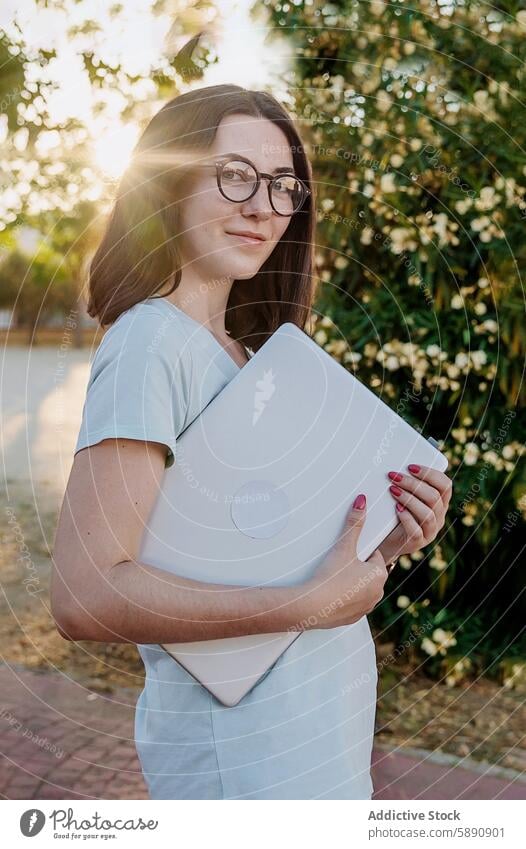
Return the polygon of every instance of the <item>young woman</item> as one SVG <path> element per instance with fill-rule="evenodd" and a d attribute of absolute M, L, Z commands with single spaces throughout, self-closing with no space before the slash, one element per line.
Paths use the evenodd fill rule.
<path fill-rule="evenodd" d="M 364 494 L 357 494 L 341 536 L 312 578 L 299 587 L 237 588 L 231 593 L 218 585 L 189 580 L 136 561 L 142 536 L 166 467 L 174 463 L 177 437 L 283 322 L 290 321 L 304 329 L 313 302 L 312 267 L 315 209 L 310 167 L 291 117 L 271 95 L 227 84 L 192 91 L 168 102 L 147 126 L 121 183 L 105 234 L 91 267 L 89 312 L 108 328 L 94 358 L 77 446 L 55 540 L 51 609 L 64 638 L 136 643 L 146 668 L 146 682 L 137 704 L 135 730 L 137 752 L 152 799 L 370 799 L 372 791 L 370 773 L 377 681 L 374 646 L 366 615 L 381 600 L 389 562 L 430 542 L 443 524 L 450 495 L 450 479 L 425 467 L 400 474 L 394 496 L 400 510 L 400 525 L 365 564 L 358 559 L 355 546 L 366 514 Z M 262 680 L 236 707 L 223 707 L 165 651 L 159 644 L 284 631 L 291 627 L 303 631 Z"/>

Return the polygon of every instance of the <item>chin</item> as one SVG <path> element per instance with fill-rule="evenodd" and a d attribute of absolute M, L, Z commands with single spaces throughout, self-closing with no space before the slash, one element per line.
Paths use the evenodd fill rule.
<path fill-rule="evenodd" d="M 258 264 L 251 263 L 249 266 L 246 262 L 242 263 L 233 262 L 222 269 L 220 273 L 216 272 L 216 276 L 228 276 L 234 279 L 239 279 L 241 280 L 253 278 L 260 270 L 262 263 L 256 263 Z"/>

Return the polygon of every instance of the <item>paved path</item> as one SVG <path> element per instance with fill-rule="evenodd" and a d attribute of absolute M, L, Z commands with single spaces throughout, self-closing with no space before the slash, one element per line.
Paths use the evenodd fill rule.
<path fill-rule="evenodd" d="M 3 459 L 1 475 L 2 479 L 31 482 L 32 486 L 46 485 L 57 499 L 63 494 L 73 459 L 73 452 L 81 422 L 82 410 L 89 374 L 89 360 L 92 353 L 89 349 L 76 350 L 66 345 L 65 350 L 58 347 L 6 347 L 0 353 L 0 396 L 2 400 L 0 436 L 0 447 Z"/>
<path fill-rule="evenodd" d="M 18 665 L 0 665 L 0 797 L 10 799 L 148 799 L 137 758 L 133 738 L 134 709 L 138 693 L 135 689 L 118 688 L 110 695 L 96 694 L 59 673 L 29 671 Z M 376 799 L 526 799 L 526 778 L 521 774 L 471 763 L 469 769 L 447 756 L 438 756 L 416 750 L 392 751 L 376 747 L 373 759 L 373 777 Z"/>

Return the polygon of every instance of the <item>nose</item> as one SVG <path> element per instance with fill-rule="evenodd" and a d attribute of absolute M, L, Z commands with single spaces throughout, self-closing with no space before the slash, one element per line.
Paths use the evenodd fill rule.
<path fill-rule="evenodd" d="M 273 210 L 270 202 L 267 181 L 262 178 L 257 191 L 252 197 L 241 205 L 241 210 L 242 214 L 247 216 L 252 215 L 256 215 L 258 219 L 266 220 L 273 215 Z"/>

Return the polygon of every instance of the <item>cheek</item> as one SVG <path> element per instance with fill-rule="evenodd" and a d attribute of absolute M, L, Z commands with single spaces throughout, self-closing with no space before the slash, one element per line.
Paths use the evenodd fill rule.
<path fill-rule="evenodd" d="M 273 230 L 273 238 L 276 243 L 283 237 L 286 232 L 288 228 L 290 223 L 290 219 L 285 219 L 276 217 Z"/>

